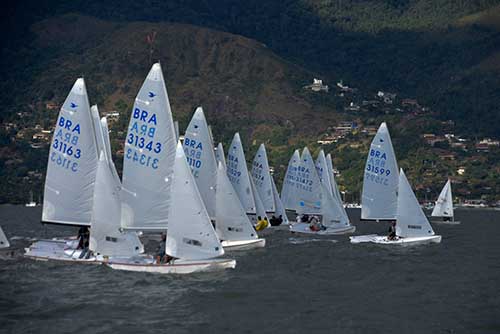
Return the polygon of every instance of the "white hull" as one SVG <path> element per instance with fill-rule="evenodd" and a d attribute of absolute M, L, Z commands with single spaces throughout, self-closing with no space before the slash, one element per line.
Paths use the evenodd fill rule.
<path fill-rule="evenodd" d="M 327 230 L 314 231 L 310 229 L 310 225 L 307 223 L 297 223 L 290 226 L 290 232 L 309 234 L 318 235 L 338 235 L 352 233 L 356 231 L 356 227 L 351 225 L 347 226 L 335 227 L 327 227 Z"/>
<path fill-rule="evenodd" d="M 236 265 L 236 261 L 233 259 L 209 259 L 205 260 L 176 260 L 168 264 L 157 264 L 153 262 L 144 260 L 132 261 L 114 261 L 110 260 L 105 264 L 109 267 L 116 270 L 121 270 L 139 272 L 144 272 L 164 274 L 188 274 L 198 272 L 210 272 L 228 269 L 234 269 Z"/>
<path fill-rule="evenodd" d="M 436 220 L 431 220 L 431 223 L 436 224 L 440 224 L 453 225 L 457 225 L 461 223 L 460 221 L 452 221 Z"/>
<path fill-rule="evenodd" d="M 76 247 L 75 240 L 60 240 L 57 239 L 53 240 L 40 240 L 35 242 L 27 248 L 26 247 L 24 256 L 31 259 L 43 261 L 59 261 L 77 263 L 102 264 L 102 260 L 99 260 L 92 256 L 87 259 L 83 258 L 82 259 L 78 258 L 81 254 L 82 250 L 77 250 Z"/>
<path fill-rule="evenodd" d="M 26 207 L 36 207 L 37 205 L 37 203 L 35 202 L 28 202 L 30 203 L 26 203 L 25 206 Z"/>
<path fill-rule="evenodd" d="M 233 250 L 245 250 L 257 248 L 261 248 L 265 246 L 265 239 L 259 238 L 260 239 L 243 240 L 239 240 L 235 241 L 227 240 L 221 242 L 222 246 L 223 246 L 224 250 L 232 251 Z"/>
<path fill-rule="evenodd" d="M 350 242 L 354 244 L 361 243 L 371 242 L 372 243 L 390 245 L 399 245 L 403 246 L 418 245 L 433 243 L 441 243 L 441 236 L 439 235 L 428 236 L 420 237 L 416 237 L 398 238 L 394 240 L 389 240 L 387 236 L 371 235 L 363 235 L 361 236 L 354 236 L 350 237 Z"/>

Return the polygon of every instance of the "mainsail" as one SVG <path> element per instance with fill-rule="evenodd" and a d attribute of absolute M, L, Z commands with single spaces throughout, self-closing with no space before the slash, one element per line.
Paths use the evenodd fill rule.
<path fill-rule="evenodd" d="M 329 177 L 331 184 L 332 193 L 334 198 L 338 203 L 340 206 L 344 219 L 348 220 L 348 216 L 345 208 L 343 202 L 338 186 L 336 182 L 335 177 L 333 170 L 333 166 L 332 159 L 330 154 L 327 154 L 325 159 L 326 159 L 327 168 Z"/>
<path fill-rule="evenodd" d="M 160 64 L 153 65 L 136 98 L 129 124 L 124 151 L 124 156 L 122 190 L 122 226 L 129 229 L 150 230 L 165 230 L 170 219 L 169 215 L 172 204 L 172 189 L 173 162 L 175 155 L 176 135 L 166 88 Z"/>
<path fill-rule="evenodd" d="M 181 144 L 178 143 L 175 156 L 172 190 L 175 196 L 172 196 L 172 204 L 166 243 L 166 253 L 174 257 L 189 260 L 195 260 L 213 258 L 225 253 L 214 230 L 193 176 L 188 164 Z"/>
<path fill-rule="evenodd" d="M 297 193 L 297 187 L 299 186 L 298 179 L 298 169 L 300 162 L 300 154 L 298 150 L 295 150 L 289 162 L 282 186 L 281 199 L 285 209 L 296 211 L 298 206 Z"/>
<path fill-rule="evenodd" d="M 297 174 L 297 189 L 296 189 L 298 204 L 297 209 L 297 213 L 302 214 L 321 214 L 322 210 L 321 204 L 322 200 L 321 182 L 317 173 L 314 161 L 307 147 L 305 147 L 301 156 Z"/>
<path fill-rule="evenodd" d="M 188 164 L 191 169 L 197 185 L 210 217 L 215 220 L 215 190 L 217 170 L 217 164 L 212 141 L 209 130 L 202 108 L 198 106 L 186 130 L 183 145 Z"/>
<path fill-rule="evenodd" d="M 402 237 L 418 237 L 434 235 L 434 232 L 417 199 L 402 169 L 401 168 L 399 175 L 399 180 L 397 204 L 396 229 L 396 235 Z"/>
<path fill-rule="evenodd" d="M 256 214 L 256 205 L 252 189 L 251 182 L 248 171 L 243 149 L 239 133 L 236 133 L 233 139 L 228 153 L 227 166 L 227 174 L 247 214 Z"/>
<path fill-rule="evenodd" d="M 227 176 L 225 169 L 219 161 L 217 173 L 216 204 L 216 232 L 221 240 L 232 240 L 230 241 L 256 239 L 258 237 L 232 185 Z"/>
<path fill-rule="evenodd" d="M 385 219 L 390 220 L 395 219 L 397 210 L 397 192 L 398 182 L 397 163 L 390 136 L 386 123 L 384 121 L 380 126 L 371 144 L 365 167 L 362 197 L 362 205 L 361 218 L 378 220 Z"/>
<path fill-rule="evenodd" d="M 454 213 L 453 212 L 453 203 L 451 187 L 451 182 L 449 178 L 447 182 L 441 192 L 436 202 L 433 210 L 431 216 L 440 217 L 453 217 Z"/>
<path fill-rule="evenodd" d="M 90 225 L 92 212 L 94 188 L 97 160 L 98 160 L 96 138 L 84 79 L 79 77 L 74 84 L 59 113 L 56 126 L 50 148 L 45 182 L 42 221 L 61 224 L 82 225 Z"/>
<path fill-rule="evenodd" d="M 266 212 L 275 212 L 275 206 L 273 193 L 272 188 L 272 178 L 270 174 L 269 165 L 265 145 L 261 144 L 254 158 L 252 165 L 252 173 L 253 181 L 257 190 L 257 192 L 261 199 Z"/>

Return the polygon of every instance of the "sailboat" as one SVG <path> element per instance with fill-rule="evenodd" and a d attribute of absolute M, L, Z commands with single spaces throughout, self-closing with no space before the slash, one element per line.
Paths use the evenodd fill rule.
<path fill-rule="evenodd" d="M 398 182 L 397 212 L 396 215 L 396 237 L 391 240 L 386 236 L 372 235 L 356 236 L 350 237 L 351 243 L 359 243 L 370 242 L 379 244 L 396 245 L 415 245 L 431 243 L 441 243 L 441 236 L 435 234 L 430 224 L 414 194 L 402 168 L 399 173 Z"/>
<path fill-rule="evenodd" d="M 260 239 L 253 227 L 230 181 L 227 176 L 226 171 L 221 162 L 219 162 L 217 172 L 216 209 L 216 231 L 221 240 L 222 245 L 225 249 L 240 250 L 265 246 L 265 239 Z"/>
<path fill-rule="evenodd" d="M 82 133 L 83 136 L 95 136 L 96 149 L 101 152 L 101 156 L 96 166 L 88 165 L 81 168 L 96 170 L 96 175 L 93 180 L 93 189 L 92 210 L 89 223 L 92 227 L 90 234 L 90 243 L 89 248 L 91 252 L 78 248 L 78 240 L 73 238 L 67 239 L 39 240 L 26 249 L 25 256 L 37 260 L 55 260 L 71 262 L 80 262 L 101 264 L 110 257 L 130 257 L 144 253 L 144 248 L 136 232 L 121 231 L 120 216 L 121 203 L 119 198 L 121 187 L 120 180 L 111 157 L 111 151 L 106 118 L 99 119 L 98 106 L 92 106 L 91 112 L 93 128 L 88 127 L 93 133 Z M 59 204 L 55 202 L 59 210 L 64 203 Z"/>
<path fill-rule="evenodd" d="M 186 156 L 194 178 L 210 217 L 215 224 L 217 234 L 222 241 L 222 245 L 226 250 L 247 249 L 257 247 L 262 247 L 266 244 L 264 239 L 259 239 L 250 221 L 244 212 L 237 194 L 234 190 L 226 174 L 226 170 L 221 161 L 217 164 L 213 146 L 213 140 L 202 108 L 198 106 L 186 130 L 183 145 Z M 241 211 L 245 217 L 241 218 Z"/>
<path fill-rule="evenodd" d="M 305 147 L 302 153 L 298 169 L 296 181 L 297 200 L 296 211 L 300 216 L 311 215 L 321 217 L 322 230 L 312 230 L 309 222 L 298 222 L 290 226 L 290 231 L 301 233 L 323 235 L 330 235 L 351 233 L 355 231 L 355 226 L 351 225 L 348 218 L 344 216 L 338 201 L 335 201 L 332 195 L 328 190 L 327 186 L 320 180 L 314 161 L 307 147 Z"/>
<path fill-rule="evenodd" d="M 333 164 L 329 153 L 326 157 L 323 150 L 320 150 L 316 162 L 316 169 L 320 178 L 320 181 L 324 184 L 328 191 L 331 196 L 336 203 L 336 205 L 340 210 L 343 220 L 349 221 L 348 216 L 342 201 L 342 198 L 338 189 L 338 187 L 334 177 L 333 168 Z"/>
<path fill-rule="evenodd" d="M 34 201 L 33 197 L 33 193 L 34 192 L 30 191 L 30 201 L 24 205 L 26 206 L 24 207 L 36 207 L 37 205 L 38 204 Z"/>
<path fill-rule="evenodd" d="M 443 217 L 443 220 L 432 220 L 432 223 L 455 224 L 460 224 L 460 222 L 454 220 L 453 200 L 452 195 L 451 185 L 451 181 L 449 178 L 448 180 L 440 193 L 433 210 L 431 214 L 432 217 Z"/>
<path fill-rule="evenodd" d="M 236 261 L 232 259 L 216 258 L 224 254 L 223 248 L 211 223 L 209 216 L 195 182 L 191 170 L 188 165 L 181 142 L 179 142 L 176 149 L 173 166 L 172 181 L 172 190 L 175 194 L 172 198 L 169 217 L 168 231 L 166 241 L 166 253 L 176 259 L 167 264 L 156 263 L 152 257 L 139 257 L 124 259 L 110 259 L 105 265 L 117 270 L 148 272 L 166 274 L 186 274 L 197 272 L 211 271 L 236 268 Z"/>
<path fill-rule="evenodd" d="M 392 220 L 396 219 L 397 207 L 398 168 L 395 155 L 391 139 L 386 123 L 384 121 L 380 126 L 371 144 L 365 165 L 362 196 L 361 220 Z"/>
<path fill-rule="evenodd" d="M 6 248 L 10 247 L 10 244 L 4 232 L 0 225 L 0 249 Z"/>
<path fill-rule="evenodd" d="M 261 144 L 255 155 L 252 165 L 252 169 L 251 173 L 255 187 L 259 196 L 262 201 L 265 210 L 268 216 L 271 215 L 282 218 L 284 226 L 288 224 L 288 219 L 282 203 L 276 188 L 274 180 L 270 172 L 269 162 L 268 162 L 266 149 L 264 144 Z"/>
<path fill-rule="evenodd" d="M 181 143 L 176 141 L 176 134 L 168 96 L 160 64 L 154 64 L 136 98 L 129 125 L 125 148 L 122 193 L 121 225 L 124 230 L 137 230 L 151 233 L 168 231 L 166 241 L 166 254 L 177 259 L 167 264 L 157 264 L 149 257 L 139 257 L 122 260 L 110 260 L 107 264 L 114 269 L 163 273 L 189 273 L 197 271 L 217 270 L 235 267 L 236 262 L 231 259 L 213 259 L 225 253 L 212 225 L 209 214 L 193 176 Z"/>
<path fill-rule="evenodd" d="M 253 224 L 255 225 L 258 217 L 267 218 L 264 206 L 257 191 L 255 184 L 249 174 L 241 140 L 239 133 L 235 133 L 228 152 L 227 163 L 227 174 L 239 198 L 242 205 Z"/>
<path fill-rule="evenodd" d="M 42 214 L 42 223 L 76 226 L 90 226 L 93 204 L 94 187 L 97 164 L 97 138 L 94 126 L 94 121 L 90 109 L 87 92 L 83 78 L 78 78 L 74 84 L 60 110 L 50 148 L 44 190 L 44 198 Z M 58 238 L 51 240 L 39 240 L 35 242 L 26 249 L 25 257 L 41 260 L 53 259 L 60 260 L 73 260 L 73 256 L 68 257 L 64 250 L 75 250 L 78 244 L 76 238 Z"/>

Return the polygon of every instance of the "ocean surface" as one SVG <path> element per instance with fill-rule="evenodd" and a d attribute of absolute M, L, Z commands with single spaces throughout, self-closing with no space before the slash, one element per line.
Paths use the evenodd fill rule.
<path fill-rule="evenodd" d="M 283 230 L 263 232 L 268 244 L 265 248 L 251 251 L 226 253 L 237 260 L 237 269 L 223 272 L 176 276 L 116 271 L 102 266 L 38 262 L 22 258 L 23 248 L 29 245 L 31 239 L 76 234 L 76 228 L 40 225 L 41 208 L 27 208 L 19 206 L 0 206 L 0 224 L 11 242 L 14 251 L 0 253 L 0 333 L 293 333 L 500 333 L 500 211 L 476 209 L 456 211 L 456 218 L 463 223 L 456 226 L 434 225 L 435 232 L 444 236 L 441 244 L 405 248 L 366 244 L 350 245 L 347 236 L 327 237 L 302 236 Z M 359 222 L 359 210 L 351 210 L 349 214 L 357 228 L 356 234 L 387 233 L 388 223 Z"/>

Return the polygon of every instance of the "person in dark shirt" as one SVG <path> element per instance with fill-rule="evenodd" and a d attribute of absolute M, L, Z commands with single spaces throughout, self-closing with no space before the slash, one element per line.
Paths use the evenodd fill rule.
<path fill-rule="evenodd" d="M 387 238 L 389 240 L 395 240 L 396 238 L 396 222 L 392 222 L 392 223 L 389 229 L 389 234 Z"/>

